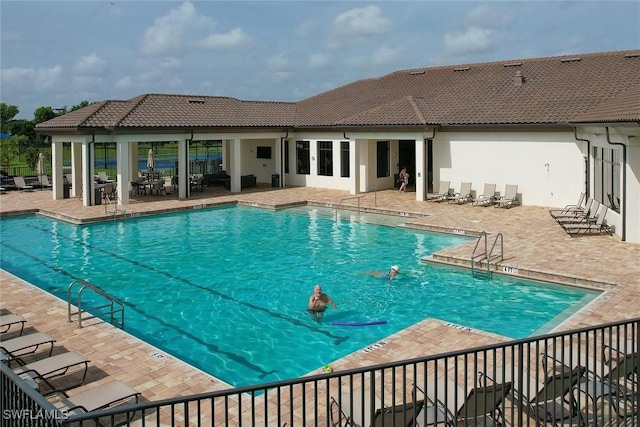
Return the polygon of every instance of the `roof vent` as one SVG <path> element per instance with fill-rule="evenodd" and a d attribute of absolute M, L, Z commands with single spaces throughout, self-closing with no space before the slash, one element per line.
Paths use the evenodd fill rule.
<path fill-rule="evenodd" d="M 423 74 L 426 72 L 423 70 L 415 70 L 410 72 L 409 71 L 409 75 L 418 75 Z"/>
<path fill-rule="evenodd" d="M 574 62 L 578 62 L 582 60 L 582 58 L 580 57 L 570 57 L 568 58 L 564 58 L 560 60 L 563 63 Z"/>
<path fill-rule="evenodd" d="M 205 104 L 205 101 L 203 100 L 190 99 L 189 101 L 188 99 L 188 103 L 191 104 Z"/>
<path fill-rule="evenodd" d="M 459 68 L 454 68 L 454 70 L 452 71 L 457 72 L 466 71 L 470 69 L 470 67 L 457 67 Z"/>
<path fill-rule="evenodd" d="M 521 70 L 517 70 L 514 77 L 514 85 L 517 87 L 519 87 L 523 85 L 524 79 Z"/>
<path fill-rule="evenodd" d="M 512 63 L 506 63 L 502 65 L 505 67 L 509 67 L 522 66 L 522 62 L 510 62 Z"/>
<path fill-rule="evenodd" d="M 633 58 L 640 57 L 640 52 L 636 52 L 638 53 L 630 53 L 625 55 L 625 58 Z"/>

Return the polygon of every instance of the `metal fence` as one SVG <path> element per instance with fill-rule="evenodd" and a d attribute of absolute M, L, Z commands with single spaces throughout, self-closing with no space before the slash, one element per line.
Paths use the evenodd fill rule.
<path fill-rule="evenodd" d="M 44 425 L 229 426 L 405 426 L 468 426 L 485 425 L 528 426 L 638 426 L 640 401 L 638 389 L 638 344 L 640 340 L 640 318 L 604 325 L 380 365 L 242 388 L 130 405 L 121 405 L 107 410 L 71 416 L 69 412 L 55 412 L 52 405 L 6 367 L 2 365 L 2 409 L 3 425 Z M 24 418 L 35 414 L 41 416 L 37 424 L 24 424 Z"/>

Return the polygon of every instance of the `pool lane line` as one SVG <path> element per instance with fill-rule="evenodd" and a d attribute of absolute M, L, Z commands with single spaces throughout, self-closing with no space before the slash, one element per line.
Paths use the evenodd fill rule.
<path fill-rule="evenodd" d="M 204 341 L 200 338 L 190 333 L 177 328 L 177 327 L 166 322 L 160 318 L 149 314 L 141 310 L 133 303 L 126 301 L 121 301 L 125 306 L 138 313 L 146 318 L 154 320 L 164 327 L 171 329 L 205 347 L 212 353 L 220 353 L 226 355 L 228 358 L 249 369 L 259 373 L 259 377 L 263 378 L 270 374 L 277 372 L 277 370 L 267 371 L 238 355 L 224 350 L 216 345 Z M 52 270 L 73 280 L 85 280 L 75 276 L 66 270 L 58 267 L 52 266 L 31 254 L 7 244 L 2 245 L 7 247 L 37 262 L 48 269 Z"/>

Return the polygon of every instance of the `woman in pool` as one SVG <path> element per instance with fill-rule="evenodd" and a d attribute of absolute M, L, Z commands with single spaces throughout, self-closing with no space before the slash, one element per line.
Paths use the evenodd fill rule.
<path fill-rule="evenodd" d="M 389 280 L 393 280 L 393 279 L 399 272 L 399 267 L 396 265 L 392 265 L 390 268 L 389 272 L 383 272 L 375 271 L 366 273 L 381 278 L 385 278 Z"/>
<path fill-rule="evenodd" d="M 332 305 L 334 309 L 337 309 L 337 305 L 327 294 L 323 292 L 320 285 L 316 284 L 314 287 L 314 292 L 310 297 L 308 307 L 308 311 L 315 320 L 318 320 L 322 318 L 328 304 Z"/>

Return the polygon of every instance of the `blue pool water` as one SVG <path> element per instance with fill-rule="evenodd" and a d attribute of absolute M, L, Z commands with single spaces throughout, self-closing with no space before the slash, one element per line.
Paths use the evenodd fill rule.
<path fill-rule="evenodd" d="M 495 276 L 493 280 L 474 279 L 467 270 L 425 265 L 419 258 L 469 240 L 465 237 L 415 231 L 400 227 L 365 224 L 357 216 L 341 215 L 342 221 L 335 221 L 331 210 L 306 208 L 274 212 L 246 207 L 207 209 L 79 226 L 34 215 L 0 219 L 2 268 L 65 300 L 67 287 L 73 280 L 84 279 L 126 302 L 126 331 L 235 386 L 239 386 L 300 376 L 429 317 L 514 338 L 537 334 L 594 298 L 596 292 Z M 305 308 L 315 283 L 320 283 L 338 304 L 338 310 L 329 309 L 320 323 L 311 319 Z M 392 283 L 365 273 L 374 270 L 388 270 L 390 265 L 399 264 L 401 273 Z M 333 327 L 332 321 L 361 322 L 386 320 L 387 324 L 365 327 Z"/>

